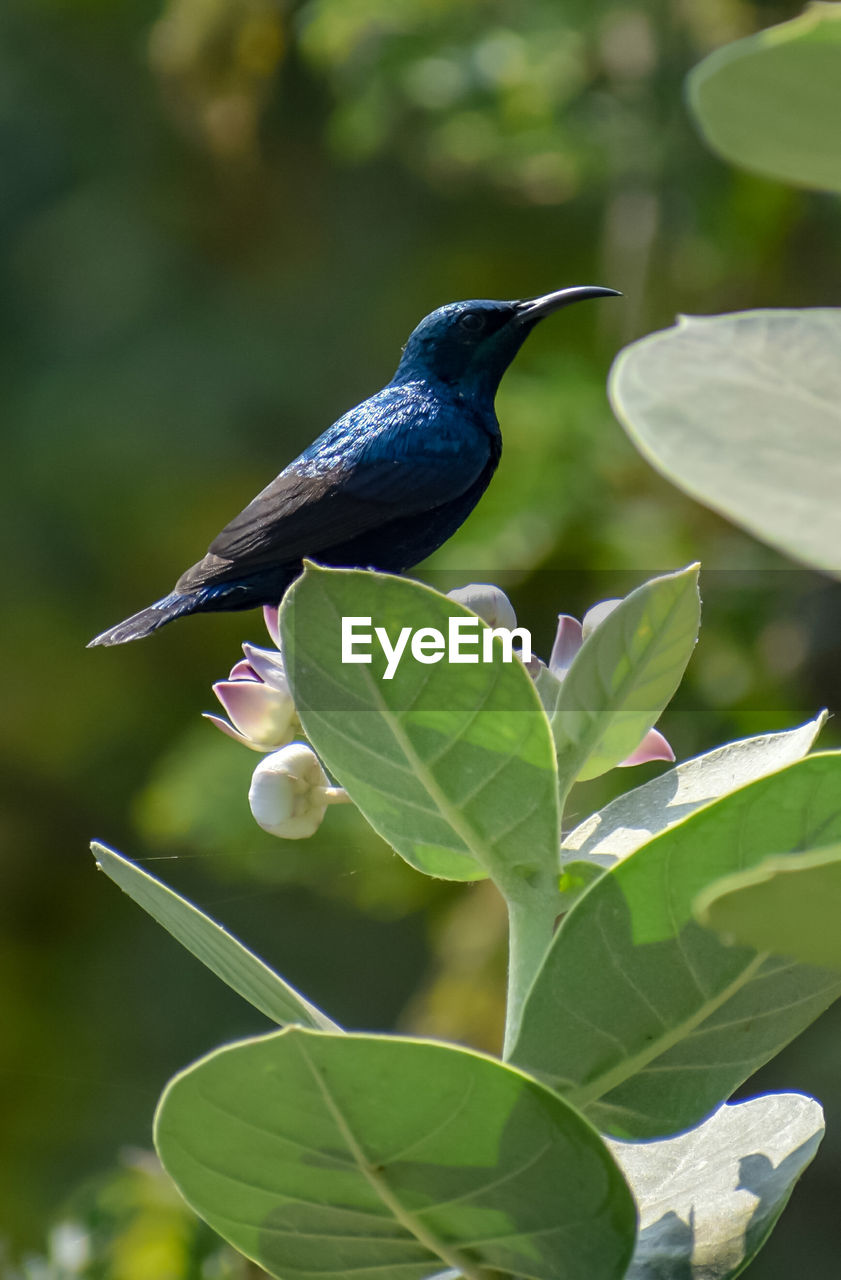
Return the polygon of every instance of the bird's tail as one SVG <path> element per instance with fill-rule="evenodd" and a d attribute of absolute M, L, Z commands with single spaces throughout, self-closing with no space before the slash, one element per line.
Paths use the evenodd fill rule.
<path fill-rule="evenodd" d="M 97 636 L 88 643 L 88 647 L 116 645 L 147 636 L 169 622 L 193 611 L 197 604 L 195 594 L 172 593 Z"/>

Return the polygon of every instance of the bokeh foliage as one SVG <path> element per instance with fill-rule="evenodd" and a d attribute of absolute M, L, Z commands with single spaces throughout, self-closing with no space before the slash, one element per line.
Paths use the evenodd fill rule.
<path fill-rule="evenodd" d="M 243 638 L 262 639 L 258 615 L 185 621 L 145 644 L 105 654 L 82 647 L 93 633 L 160 594 L 224 521 L 322 427 L 389 377 L 410 327 L 429 308 L 457 296 L 523 296 L 567 283 L 605 282 L 625 292 L 624 303 L 570 313 L 542 326 L 505 379 L 498 404 L 506 445 L 500 472 L 477 513 L 439 556 L 427 580 L 445 587 L 492 575 L 506 587 L 545 652 L 557 610 L 573 613 L 696 558 L 704 563 L 705 635 L 665 726 L 681 759 L 736 734 L 782 728 L 839 702 L 837 589 L 789 564 L 684 498 L 647 470 L 609 414 L 603 378 L 618 346 L 685 313 L 834 303 L 841 252 L 837 203 L 728 168 L 702 148 L 682 104 L 684 74 L 710 49 L 798 12 L 796 4 L 501 0 L 314 0 L 300 5 L 251 0 L 10 1 L 0 9 L 3 443 L 2 514 L 7 551 L 0 933 L 2 1044 L 0 1231 L 18 1246 L 42 1248 L 57 1207 L 91 1172 L 109 1168 L 121 1144 L 147 1144 L 150 1106 L 168 1074 L 221 1039 L 264 1029 L 88 869 L 87 838 L 98 833 L 142 858 L 173 858 L 171 878 L 211 907 L 223 902 L 230 925 L 344 1021 L 406 1028 L 498 1048 L 502 926 L 484 887 L 450 890 L 412 875 L 349 811 L 335 812 L 309 845 L 282 847 L 252 827 L 245 799 L 250 759 L 194 721 Z M 837 1021 L 824 1023 L 761 1079 L 811 1089 L 827 1103 L 829 1138 L 810 1182 L 816 1194 L 786 1221 L 752 1276 L 790 1275 L 803 1230 L 813 1232 L 812 1275 L 834 1276 L 832 1211 L 819 1215 L 841 1176 L 841 1096 L 830 1063 Z M 582 814 L 610 794 L 592 782 Z M 808 1062 L 822 1044 L 829 1080 Z"/>

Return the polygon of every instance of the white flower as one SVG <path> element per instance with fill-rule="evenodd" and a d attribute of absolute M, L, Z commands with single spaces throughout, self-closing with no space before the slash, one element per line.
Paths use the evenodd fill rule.
<path fill-rule="evenodd" d="M 294 742 L 264 757 L 254 771 L 248 797 L 252 813 L 259 826 L 271 834 L 283 838 L 296 839 L 310 837 L 321 824 L 328 804 L 346 801 L 346 793 L 340 788 L 332 787 L 316 755 L 307 744 Z"/>

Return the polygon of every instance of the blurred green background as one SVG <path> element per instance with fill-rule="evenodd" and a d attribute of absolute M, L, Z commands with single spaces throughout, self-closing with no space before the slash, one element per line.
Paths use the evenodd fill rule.
<path fill-rule="evenodd" d="M 245 640 L 265 641 L 259 613 L 189 619 L 141 644 L 87 652 L 90 636 L 161 595 L 236 511 L 331 420 L 389 379 L 409 331 L 427 310 L 458 297 L 525 297 L 576 282 L 611 284 L 626 297 L 573 309 L 543 324 L 508 373 L 497 403 L 506 445 L 500 470 L 478 511 L 420 575 L 444 588 L 476 580 L 500 581 L 546 654 L 557 611 L 574 612 L 696 558 L 704 563 L 705 628 L 688 679 L 662 724 L 681 759 L 735 736 L 790 726 L 841 702 L 838 588 L 784 561 L 671 489 L 638 458 L 609 413 L 603 383 L 613 354 L 630 339 L 687 313 L 836 303 L 841 247 L 838 203 L 733 171 L 703 150 L 682 101 L 685 72 L 713 47 L 798 12 L 798 5 L 726 0 L 305 0 L 7 0 L 0 9 L 0 212 L 5 562 L 0 915 L 0 1230 L 3 1276 L 160 1280 L 251 1275 L 190 1222 L 147 1158 L 153 1105 L 168 1075 L 204 1051 L 265 1025 L 94 871 L 86 843 L 95 835 L 139 859 L 215 913 L 339 1020 L 354 1027 L 411 1029 L 498 1049 L 504 964 L 502 916 L 490 890 L 428 882 L 397 860 L 350 811 L 332 811 L 312 842 L 279 843 L 253 827 L 245 796 L 255 757 L 197 719 Z M 744 1089 L 804 1088 L 825 1102 L 830 1129 L 823 1150 L 750 1278 L 838 1277 L 837 1204 L 841 1181 L 841 1015 L 832 1012 Z M 576 817 L 657 770 L 651 766 L 578 789 Z"/>

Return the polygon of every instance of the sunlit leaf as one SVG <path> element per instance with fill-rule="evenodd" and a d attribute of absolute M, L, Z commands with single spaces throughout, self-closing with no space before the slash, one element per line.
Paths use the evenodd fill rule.
<path fill-rule="evenodd" d="M 682 571 L 653 579 L 631 593 L 591 632 L 574 659 L 562 683 L 551 722 L 558 749 L 558 769 L 563 781 L 596 777 L 629 756 L 658 718 L 677 688 L 695 646 L 700 620 L 697 564 Z"/>
<path fill-rule="evenodd" d="M 550 729 L 531 680 L 519 661 L 501 662 L 498 646 L 494 662 L 421 664 L 407 652 L 390 680 L 383 679 L 386 662 L 375 640 L 370 664 L 342 663 L 341 617 L 369 617 L 395 640 L 402 628 L 436 628 L 446 636 L 450 619 L 475 617 L 454 601 L 416 582 L 380 574 L 309 567 L 286 597 L 282 615 L 283 642 L 296 705 L 308 737 L 330 770 L 373 826 L 408 862 L 431 875 L 471 881 L 490 874 L 498 881 L 535 870 L 548 874 L 556 868 L 559 828 L 556 765 Z"/>
<path fill-rule="evenodd" d="M 841 838 L 841 753 L 815 754 L 712 803 L 664 832 L 607 871 L 583 894 L 563 921 L 527 999 L 512 1060 L 549 1083 L 607 1133 L 642 1138 L 662 1136 L 696 1124 L 824 1010 L 841 992 L 841 975 L 742 947 L 728 947 L 691 917 L 699 891 L 730 872 L 754 866 L 773 851 L 814 849 Z"/>
<path fill-rule="evenodd" d="M 637 788 L 618 797 L 603 809 L 584 820 L 562 842 L 563 859 L 591 860 L 605 867 L 632 853 L 660 832 L 682 821 L 697 809 L 745 785 L 797 761 L 808 753 L 827 717 L 824 711 L 818 718 L 796 729 L 739 740 L 682 763 Z"/>
<path fill-rule="evenodd" d="M 337 1025 L 299 993 L 225 929 L 180 895 L 113 850 L 95 841 L 92 847 L 97 866 L 187 949 L 237 993 L 272 1020 L 282 1026 L 291 1023 L 338 1031 Z"/>
<path fill-rule="evenodd" d="M 700 923 L 716 931 L 726 941 L 794 957 L 805 963 L 841 969 L 841 849 L 841 845 L 819 851 L 771 857 L 749 870 L 725 877 L 706 888 L 696 900 L 695 913 Z"/>
<path fill-rule="evenodd" d="M 824 1132 L 822 1108 L 815 1100 L 799 1094 L 775 1094 L 721 1107 L 700 1126 L 681 1135 L 653 1143 L 608 1142 L 634 1193 L 640 1211 L 640 1234 L 626 1280 L 729 1280 L 739 1274 L 762 1246 L 788 1200 L 796 1180 L 814 1157 Z"/>
<path fill-rule="evenodd" d="M 609 388 L 614 411 L 643 455 L 674 484 L 773 546 L 817 568 L 841 575 L 841 448 L 841 360 L 841 309 L 753 311 L 713 317 L 681 317 L 675 327 L 651 335 L 626 347 L 612 366 Z"/>
<path fill-rule="evenodd" d="M 375 1036 L 341 1036 L 293 1030 L 223 1048 L 177 1076 L 164 1093 L 156 1118 L 155 1141 L 162 1161 L 191 1206 L 239 1250 L 281 1280 L 353 1276 L 361 1280 L 422 1280 L 446 1266 L 467 1280 L 484 1280 L 489 1271 L 537 1280 L 620 1280 L 635 1242 L 635 1209 L 626 1185 L 603 1141 L 570 1107 L 534 1081 L 492 1059 L 445 1044 Z"/>
<path fill-rule="evenodd" d="M 812 2 L 801 16 L 720 48 L 703 60 L 688 77 L 689 103 L 705 139 L 724 159 L 747 169 L 802 186 L 841 193 L 841 151 L 838 144 L 838 121 L 841 116 L 841 5 Z"/>

